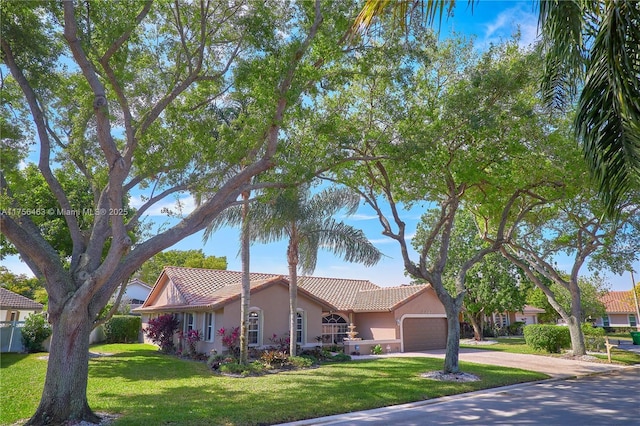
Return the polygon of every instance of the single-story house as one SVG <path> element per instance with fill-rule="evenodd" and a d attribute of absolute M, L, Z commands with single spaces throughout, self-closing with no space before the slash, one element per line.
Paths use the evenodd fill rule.
<path fill-rule="evenodd" d="M 430 285 L 390 287 L 383 288 L 365 280 L 358 280 L 304 276 L 298 278 L 298 345 L 309 348 L 324 344 L 346 344 L 346 351 L 367 353 L 377 343 L 390 352 L 422 350 L 445 347 L 447 332 L 445 310 Z M 184 331 L 198 328 L 203 334 L 203 341 L 198 343 L 197 351 L 204 352 L 214 350 L 221 352 L 225 350 L 216 331 L 222 328 L 228 330 L 239 325 L 240 309 L 241 272 L 178 267 L 165 267 L 144 304 L 133 311 L 142 315 L 143 328 L 147 325 L 150 318 L 169 313 L 179 316 Z M 288 335 L 289 314 L 288 310 L 288 278 L 274 274 L 250 273 L 251 291 L 249 325 L 249 345 L 256 347 L 269 346 L 273 335 L 283 337 Z"/>
<path fill-rule="evenodd" d="M 0 352 L 20 352 L 24 350 L 22 343 L 21 334 L 20 330 L 27 316 L 31 314 L 43 311 L 43 305 L 19 294 L 13 292 L 0 286 Z"/>
<path fill-rule="evenodd" d="M 521 322 L 527 325 L 539 323 L 538 314 L 544 313 L 546 310 L 535 307 L 526 304 L 520 312 L 513 312 L 493 313 L 489 319 L 489 322 L 499 327 L 506 327 L 515 322 Z"/>
<path fill-rule="evenodd" d="M 596 326 L 609 327 L 637 327 L 638 319 L 636 316 L 636 309 L 632 291 L 610 291 L 600 298 L 600 299 L 605 306 L 606 312 L 605 316 L 596 320 Z"/>
<path fill-rule="evenodd" d="M 0 286 L 0 321 L 14 322 L 19 321 L 23 321 L 29 314 L 43 311 L 43 305 L 19 294 L 13 292 Z"/>

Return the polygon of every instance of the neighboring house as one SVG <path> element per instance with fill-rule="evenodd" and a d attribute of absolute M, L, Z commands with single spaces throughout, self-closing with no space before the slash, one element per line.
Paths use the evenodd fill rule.
<path fill-rule="evenodd" d="M 141 306 L 144 302 L 150 293 L 153 288 L 149 285 L 137 278 L 135 278 L 129 282 L 125 288 L 125 292 L 123 296 L 121 301 L 121 305 L 128 304 L 132 310 Z M 117 296 L 120 290 L 118 287 L 114 293 L 114 301 Z"/>
<path fill-rule="evenodd" d="M 30 313 L 42 312 L 43 308 L 43 305 L 19 294 L 13 292 L 2 287 L 0 287 L 0 321 L 7 321 L 11 322 L 18 321 L 23 321 Z"/>
<path fill-rule="evenodd" d="M 538 318 L 538 314 L 544 313 L 546 310 L 535 307 L 526 304 L 521 312 L 511 312 L 495 313 L 489 318 L 489 322 L 494 325 L 500 327 L 506 327 L 515 322 L 521 322 L 527 325 L 539 323 Z"/>
<path fill-rule="evenodd" d="M 433 289 L 428 285 L 382 288 L 368 281 L 317 277 L 299 277 L 297 337 L 301 347 L 313 347 L 323 344 L 341 344 L 351 331 L 355 333 L 353 340 L 346 340 L 347 351 L 367 352 L 378 343 L 387 351 L 411 351 L 445 347 L 447 333 L 445 312 Z M 240 309 L 241 272 L 175 267 L 165 267 L 144 304 L 133 311 L 141 314 L 144 328 L 150 319 L 169 312 L 180 316 L 183 330 L 197 329 L 203 332 L 204 341 L 197 344 L 200 352 L 214 350 L 221 352 L 225 350 L 216 331 L 222 328 L 228 330 L 239 325 Z M 249 323 L 249 345 L 256 347 L 269 346 L 273 335 L 288 336 L 288 279 L 280 275 L 272 274 L 251 273 L 251 293 Z"/>
<path fill-rule="evenodd" d="M 636 316 L 636 310 L 632 292 L 630 291 L 610 291 L 599 299 L 605 305 L 606 315 L 602 318 L 596 319 L 596 326 L 609 327 L 637 327 L 638 319 Z"/>
<path fill-rule="evenodd" d="M 42 312 L 43 305 L 28 298 L 8 290 L 0 286 L 0 352 L 20 352 L 24 350 L 22 343 L 21 334 L 20 330 L 27 316 L 33 313 Z"/>

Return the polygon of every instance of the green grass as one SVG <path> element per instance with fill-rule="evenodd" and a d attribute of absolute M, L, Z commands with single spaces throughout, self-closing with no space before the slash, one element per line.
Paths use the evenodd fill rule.
<path fill-rule="evenodd" d="M 537 351 L 526 345 L 524 338 L 497 338 L 498 343 L 491 345 L 461 345 L 461 347 L 477 349 L 481 349 L 514 353 L 541 355 L 546 356 L 560 356 L 557 354 L 550 354 L 544 351 Z M 629 365 L 640 364 L 640 355 L 635 353 L 616 349 L 612 349 L 612 362 Z M 595 355 L 599 359 L 607 360 L 607 354 Z"/>
<path fill-rule="evenodd" d="M 385 358 L 324 365 L 319 368 L 264 375 L 260 377 L 236 378 L 215 375 L 208 370 L 205 364 L 182 360 L 160 354 L 156 349 L 147 345 L 136 344 L 132 345 L 102 345 L 93 347 L 91 351 L 113 353 L 113 356 L 90 359 L 88 392 L 89 404 L 96 411 L 122 414 L 114 425 L 166 425 L 170 424 L 191 425 L 237 425 L 268 424 L 341 413 L 427 399 L 546 378 L 544 374 L 494 366 L 461 363 L 462 370 L 480 377 L 482 381 L 467 383 L 447 383 L 428 380 L 419 377 L 420 373 L 442 369 L 442 360 L 426 358 Z M 29 417 L 36 409 L 40 397 L 47 361 L 37 359 L 44 354 L 3 354 L 1 359 L 0 406 L 0 423 L 7 424 Z"/>

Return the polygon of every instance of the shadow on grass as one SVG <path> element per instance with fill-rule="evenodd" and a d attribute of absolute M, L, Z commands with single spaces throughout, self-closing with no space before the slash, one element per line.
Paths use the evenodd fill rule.
<path fill-rule="evenodd" d="M 23 360 L 29 356 L 29 354 L 11 353 L 2 353 L 0 356 L 0 369 L 4 369 L 10 367 L 10 366 Z"/>
<path fill-rule="evenodd" d="M 103 381 L 91 391 L 95 401 L 90 402 L 95 409 L 123 413 L 116 425 L 155 424 L 206 425 L 215 424 L 244 425 L 270 424 L 336 414 L 434 398 L 542 378 L 541 374 L 517 372 L 499 367 L 495 367 L 461 364 L 463 370 L 480 376 L 481 382 L 454 383 L 438 382 L 421 378 L 419 373 L 442 369 L 442 360 L 423 358 L 392 358 L 381 360 L 369 360 L 327 365 L 316 369 L 292 371 L 256 377 L 240 378 L 212 375 L 193 375 L 174 380 L 166 380 L 168 374 L 163 366 L 157 369 L 158 378 L 154 384 L 118 384 L 119 380 Z"/>

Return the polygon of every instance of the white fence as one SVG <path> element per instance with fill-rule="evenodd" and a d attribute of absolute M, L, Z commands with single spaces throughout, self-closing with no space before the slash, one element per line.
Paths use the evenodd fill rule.
<path fill-rule="evenodd" d="M 21 329 L 24 325 L 24 321 L 0 321 L 0 352 L 24 352 L 24 346 L 23 346 Z"/>

